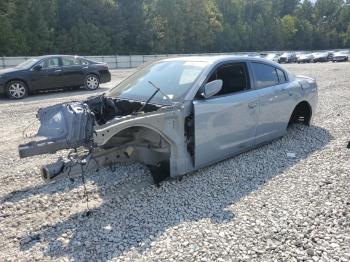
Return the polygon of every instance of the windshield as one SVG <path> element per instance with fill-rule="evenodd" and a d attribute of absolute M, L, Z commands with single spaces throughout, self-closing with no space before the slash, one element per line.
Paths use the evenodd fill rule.
<path fill-rule="evenodd" d="M 22 69 L 26 69 L 32 67 L 35 63 L 39 61 L 38 59 L 34 58 L 27 60 L 21 63 L 14 68 Z"/>
<path fill-rule="evenodd" d="M 156 91 L 155 87 L 151 85 L 149 81 L 151 81 L 156 87 L 160 88 L 161 92 L 158 92 L 152 100 L 154 103 L 165 104 L 163 103 L 169 104 L 169 98 L 173 102 L 177 102 L 183 99 L 203 70 L 208 64 L 207 62 L 197 62 L 175 61 L 165 61 L 152 64 L 137 72 L 114 88 L 109 93 L 110 96 L 115 96 L 127 99 L 131 99 L 141 101 L 145 101 Z"/>

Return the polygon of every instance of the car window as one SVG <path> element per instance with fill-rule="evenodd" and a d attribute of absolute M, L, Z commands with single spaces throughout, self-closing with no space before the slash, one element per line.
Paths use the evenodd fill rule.
<path fill-rule="evenodd" d="M 15 68 L 24 69 L 30 68 L 31 67 L 36 64 L 39 60 L 37 58 L 34 58 L 27 60 L 17 65 Z"/>
<path fill-rule="evenodd" d="M 263 88 L 271 86 L 278 85 L 279 83 L 278 75 L 277 74 L 276 69 L 275 67 L 260 63 L 256 63 L 252 62 L 252 68 L 255 76 L 256 86 L 258 89 Z"/>
<path fill-rule="evenodd" d="M 278 77 L 279 83 L 283 83 L 287 82 L 287 80 L 285 74 L 282 70 L 276 68 L 277 73 Z"/>
<path fill-rule="evenodd" d="M 63 66 L 69 66 L 80 65 L 80 61 L 77 58 L 73 57 L 62 57 L 62 62 Z"/>
<path fill-rule="evenodd" d="M 54 68 L 59 67 L 59 59 L 57 58 L 51 58 L 47 59 L 40 63 L 40 64 L 44 70 L 45 69 Z"/>
<path fill-rule="evenodd" d="M 80 65 L 88 65 L 91 63 L 87 60 L 83 59 L 80 58 L 77 58 L 77 62 L 78 61 Z"/>
<path fill-rule="evenodd" d="M 172 101 L 174 102 L 181 101 L 186 95 L 196 80 L 200 75 L 208 64 L 208 62 L 202 61 L 161 61 L 150 65 L 149 65 L 138 71 L 110 91 L 109 95 L 119 97 L 126 99 L 132 99 L 140 101 L 147 101 L 154 93 L 155 95 L 152 99 L 152 103 L 167 104 Z M 155 93 L 156 89 L 154 85 L 162 91 Z"/>
<path fill-rule="evenodd" d="M 250 89 L 250 83 L 247 71 L 246 63 L 228 63 L 230 64 L 225 64 L 218 67 L 212 74 L 207 82 L 208 83 L 219 79 L 223 81 L 223 85 L 221 91 L 217 94 L 215 96 L 225 95 L 242 91 Z"/>
<path fill-rule="evenodd" d="M 184 70 L 179 79 L 179 85 L 187 85 L 192 83 L 196 80 L 197 76 L 201 73 L 202 69 L 201 67 L 197 67 L 193 66 L 194 67 L 188 67 L 187 70 Z"/>

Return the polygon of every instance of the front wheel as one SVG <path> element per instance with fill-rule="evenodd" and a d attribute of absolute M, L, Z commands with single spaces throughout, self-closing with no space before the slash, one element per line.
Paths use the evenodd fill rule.
<path fill-rule="evenodd" d="M 98 89 L 99 85 L 99 78 L 95 75 L 89 74 L 91 75 L 87 75 L 85 79 L 85 88 L 89 90 L 94 90 Z"/>
<path fill-rule="evenodd" d="M 16 80 L 9 82 L 7 85 L 7 94 L 10 99 L 21 99 L 27 96 L 28 94 L 28 89 L 25 83 L 21 81 L 17 80 Z"/>

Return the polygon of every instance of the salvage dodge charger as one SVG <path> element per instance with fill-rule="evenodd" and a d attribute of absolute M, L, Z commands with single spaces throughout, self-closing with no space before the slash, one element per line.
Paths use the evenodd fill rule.
<path fill-rule="evenodd" d="M 40 109 L 37 115 L 41 124 L 37 134 L 40 139 L 19 146 L 19 153 L 22 158 L 42 154 L 53 153 L 65 149 L 70 149 L 83 155 L 79 158 L 60 159 L 56 162 L 42 167 L 42 176 L 47 181 L 57 178 L 80 173 L 85 162 L 85 170 L 95 170 L 100 167 L 113 165 L 119 162 L 140 162 L 148 166 L 156 183 L 170 177 L 177 177 L 256 147 L 283 136 L 286 132 L 288 126 L 294 123 L 310 124 L 317 104 L 317 86 L 315 80 L 307 77 L 295 76 L 277 63 L 258 58 L 233 56 L 214 56 L 212 57 L 185 57 L 162 60 L 147 66 L 128 78 L 105 94 L 93 97 L 81 102 L 71 102 Z"/>

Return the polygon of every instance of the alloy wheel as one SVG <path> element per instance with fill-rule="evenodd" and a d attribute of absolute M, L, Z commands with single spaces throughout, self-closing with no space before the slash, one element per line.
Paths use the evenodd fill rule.
<path fill-rule="evenodd" d="M 88 89 L 94 90 L 98 88 L 99 84 L 99 79 L 98 81 L 97 77 L 93 76 L 88 76 L 86 80 L 86 85 Z"/>
<path fill-rule="evenodd" d="M 17 82 L 11 83 L 8 89 L 9 95 L 14 98 L 18 99 L 23 98 L 26 94 L 26 88 L 23 83 Z"/>

